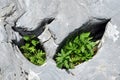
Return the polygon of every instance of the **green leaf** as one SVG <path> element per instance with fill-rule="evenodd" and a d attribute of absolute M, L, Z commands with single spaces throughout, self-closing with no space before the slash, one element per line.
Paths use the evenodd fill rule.
<path fill-rule="evenodd" d="M 62 58 L 61 57 L 57 57 L 56 60 L 60 62 L 62 61 Z"/>
<path fill-rule="evenodd" d="M 26 41 L 29 41 L 30 39 L 30 37 L 29 36 L 25 36 L 22 38 Z"/>
<path fill-rule="evenodd" d="M 30 52 L 33 52 L 33 54 L 36 50 L 34 46 L 30 47 L 29 48 Z"/>
<path fill-rule="evenodd" d="M 30 45 L 31 44 L 27 43 L 24 45 L 28 48 Z"/>
<path fill-rule="evenodd" d="M 74 39 L 74 43 L 79 43 L 79 37 L 78 36 Z"/>
<path fill-rule="evenodd" d="M 87 49 L 92 50 L 92 46 L 88 44 L 86 45 L 87 47 Z"/>
<path fill-rule="evenodd" d="M 81 49 L 81 50 L 83 54 L 85 50 L 85 46 L 82 46 Z"/>
<path fill-rule="evenodd" d="M 88 38 L 90 34 L 90 32 L 86 32 L 88 33 L 82 33 L 81 36 L 85 36 L 83 37 Z"/>
<path fill-rule="evenodd" d="M 69 41 L 69 46 L 72 47 L 72 43 L 70 42 Z"/>
<path fill-rule="evenodd" d="M 67 70 L 68 69 L 69 69 L 68 61 L 66 60 L 65 59 L 64 64 Z"/>
<path fill-rule="evenodd" d="M 90 34 L 89 32 L 85 33 L 82 33 L 80 36 L 80 40 L 83 42 L 85 42 L 86 38 L 88 38 Z"/>
<path fill-rule="evenodd" d="M 88 43 L 93 47 L 96 45 L 96 44 L 97 43 L 93 42 Z"/>
<path fill-rule="evenodd" d="M 34 57 L 30 57 L 30 61 L 33 62 L 35 62 L 35 58 Z"/>
<path fill-rule="evenodd" d="M 24 55 L 27 59 L 28 58 L 31 56 L 29 53 L 24 53 Z"/>
<path fill-rule="evenodd" d="M 22 46 L 19 48 L 24 49 L 25 49 L 25 46 Z"/>
<path fill-rule="evenodd" d="M 33 40 L 32 39 L 32 43 L 35 47 L 39 42 L 40 41 Z"/>
<path fill-rule="evenodd" d="M 63 67 L 63 62 L 61 63 L 58 62 L 57 65 L 60 69 L 61 68 Z"/>

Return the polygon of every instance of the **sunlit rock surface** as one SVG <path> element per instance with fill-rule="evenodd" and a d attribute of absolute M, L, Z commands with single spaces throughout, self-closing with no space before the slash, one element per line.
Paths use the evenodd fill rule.
<path fill-rule="evenodd" d="M 120 0 L 0 0 L 0 80 L 120 80 L 120 13 Z M 67 35 L 87 22 L 94 18 L 100 18 L 111 19 L 107 24 L 103 38 L 102 37 L 100 48 L 96 55 L 92 59 L 77 66 L 68 73 L 64 69 L 60 69 L 56 67 L 56 63 L 53 59 L 54 54 L 55 55 L 56 50 L 59 45 Z M 23 32 L 27 34 L 34 33 L 36 28 L 39 28 L 40 30 L 41 31 L 37 30 L 38 36 L 45 49 L 47 57 L 46 63 L 45 64 L 41 66 L 37 66 L 29 62 L 22 54 L 18 48 L 17 45 L 14 44 L 13 40 L 15 40 L 19 42 L 22 37 L 21 34 Z M 14 28 L 18 29 L 18 31 L 14 30 Z M 20 28 L 24 28 L 23 30 Z"/>

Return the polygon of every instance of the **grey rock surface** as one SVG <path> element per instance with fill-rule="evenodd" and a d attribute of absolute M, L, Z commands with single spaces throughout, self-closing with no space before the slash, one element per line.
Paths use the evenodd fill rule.
<path fill-rule="evenodd" d="M 120 0 L 67 0 L 0 0 L 0 80 L 120 80 L 120 53 L 119 55 L 120 49 L 120 13 Z M 53 59 L 54 54 L 55 56 L 56 50 L 57 48 L 67 35 L 72 32 L 76 29 L 80 27 L 89 20 L 93 19 L 94 17 L 99 18 L 104 18 L 108 19 L 111 18 L 106 27 L 106 29 L 102 39 L 101 42 L 100 48 L 96 55 L 92 59 L 77 66 L 73 69 L 70 70 L 70 73 L 66 72 L 66 70 L 57 68 L 56 65 L 55 61 Z M 17 46 L 13 42 L 13 40 L 19 41 L 22 37 L 19 32 L 15 31 L 12 27 L 20 28 L 24 28 L 25 31 L 31 31 L 39 27 L 45 28 L 41 34 L 38 37 L 43 45 L 45 49 L 47 57 L 46 63 L 45 64 L 41 66 L 37 66 L 29 62 L 22 54 Z M 50 22 L 48 20 L 45 24 L 45 19 L 52 19 L 50 18 L 55 18 L 54 20 Z"/>

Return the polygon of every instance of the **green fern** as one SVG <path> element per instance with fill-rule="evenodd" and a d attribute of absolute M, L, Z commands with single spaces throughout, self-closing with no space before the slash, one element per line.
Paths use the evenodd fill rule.
<path fill-rule="evenodd" d="M 88 33 L 83 33 L 79 35 L 72 40 L 68 40 L 61 50 L 56 56 L 56 62 L 58 67 L 61 68 L 70 69 L 75 68 L 73 67 L 79 64 L 92 58 L 94 55 L 95 54 L 93 48 L 97 45 L 95 44 L 97 43 L 92 41 L 92 37 L 88 37 L 90 36 L 90 32 L 86 32 Z"/>
<path fill-rule="evenodd" d="M 25 44 L 22 46 L 20 48 L 23 54 L 28 60 L 34 64 L 38 65 L 42 65 L 45 61 L 46 55 L 45 57 L 45 53 L 41 48 L 40 50 L 40 45 L 39 40 L 33 35 L 29 35 L 31 36 L 25 36 L 23 37 Z M 38 47 L 39 47 L 39 48 L 38 49 Z"/>

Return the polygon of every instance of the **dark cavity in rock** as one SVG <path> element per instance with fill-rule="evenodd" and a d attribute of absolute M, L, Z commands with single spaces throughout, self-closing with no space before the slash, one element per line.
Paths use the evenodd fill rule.
<path fill-rule="evenodd" d="M 22 36 L 29 35 L 35 35 L 37 37 L 44 31 L 45 27 L 45 25 L 47 25 L 51 23 L 55 18 L 46 18 L 44 19 L 40 22 L 40 23 L 37 28 L 31 31 L 29 31 L 25 28 L 19 27 L 15 27 L 17 26 L 12 27 L 13 30 L 17 32 Z M 19 46 L 23 45 L 24 42 L 22 38 L 19 42 L 16 40 L 12 40 L 14 44 L 15 44 Z"/>
<path fill-rule="evenodd" d="M 107 23 L 111 20 L 109 19 L 102 18 L 104 19 L 98 18 L 95 18 L 91 19 L 84 24 L 79 28 L 74 30 L 73 32 L 69 33 L 69 34 L 59 45 L 59 46 L 56 51 L 56 55 L 59 51 L 60 52 L 61 49 L 64 45 L 68 39 L 72 39 L 84 32 L 90 32 L 90 34 L 91 32 L 90 37 L 93 37 L 93 39 L 91 40 L 96 41 L 102 39 L 102 37 L 104 34 L 106 27 Z M 54 58 L 55 60 L 55 55 Z"/>

